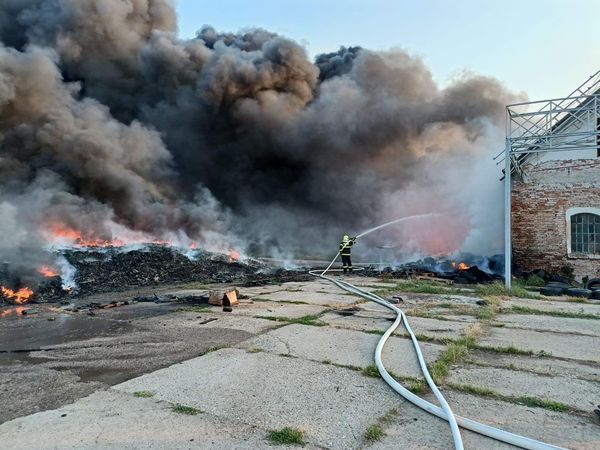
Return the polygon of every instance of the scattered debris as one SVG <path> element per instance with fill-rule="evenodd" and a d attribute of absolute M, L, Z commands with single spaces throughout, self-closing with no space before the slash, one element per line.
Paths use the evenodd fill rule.
<path fill-rule="evenodd" d="M 209 298 L 208 303 L 215 306 L 222 306 L 226 307 L 235 306 L 239 304 L 238 299 L 239 292 L 236 287 L 231 289 L 219 290 L 214 290 L 209 292 Z"/>
<path fill-rule="evenodd" d="M 212 322 L 218 320 L 217 318 L 208 318 L 210 319 L 206 319 L 200 322 L 200 325 L 204 325 Z"/>

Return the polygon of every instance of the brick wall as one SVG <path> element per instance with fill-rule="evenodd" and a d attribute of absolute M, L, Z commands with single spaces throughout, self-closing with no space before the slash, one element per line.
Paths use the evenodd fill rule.
<path fill-rule="evenodd" d="M 513 183 L 512 208 L 513 263 L 526 270 L 541 268 L 557 271 L 564 266 L 570 266 L 574 269 L 576 277 L 580 280 L 583 276 L 600 277 L 600 259 L 570 257 L 567 252 L 567 226 L 566 215 L 567 209 L 575 207 L 600 208 L 600 159 L 548 161 L 524 167 L 524 175 L 522 179 L 516 178 Z"/>

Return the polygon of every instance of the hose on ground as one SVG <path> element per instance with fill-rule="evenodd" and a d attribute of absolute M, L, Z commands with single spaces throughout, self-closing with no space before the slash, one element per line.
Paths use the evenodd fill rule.
<path fill-rule="evenodd" d="M 380 374 L 387 384 L 404 398 L 420 408 L 448 422 L 450 426 L 456 450 L 463 449 L 462 438 L 460 434 L 459 426 L 482 435 L 519 447 L 532 450 L 566 450 L 560 447 L 515 434 L 462 417 L 454 415 L 450 407 L 432 379 L 430 375 L 416 337 L 413 332 L 403 311 L 377 295 L 353 285 L 345 281 L 332 278 L 325 275 L 331 268 L 339 256 L 339 252 L 323 272 L 315 270 L 309 271 L 310 275 L 324 279 L 349 292 L 381 305 L 396 313 L 396 320 L 385 332 L 378 342 L 375 352 L 375 362 Z M 388 339 L 403 321 L 417 355 L 418 362 L 425 379 L 441 406 L 441 408 L 416 395 L 404 387 L 393 378 L 386 369 L 382 361 L 382 351 Z M 411 219 L 421 218 L 431 216 L 431 214 L 401 218 L 373 228 L 356 236 L 361 237 L 372 232 L 396 223 Z"/>
<path fill-rule="evenodd" d="M 343 289 L 349 292 L 363 297 L 395 311 L 397 316 L 393 326 L 387 332 L 388 336 L 395 330 L 402 320 L 404 320 L 406 328 L 410 336 L 415 349 L 421 370 L 430 388 L 442 407 L 444 413 L 444 417 L 450 425 L 454 443 L 455 450 L 463 450 L 463 445 L 458 424 L 450 407 L 431 377 L 428 370 L 417 340 L 405 317 L 403 312 L 383 299 L 373 294 L 356 287 L 346 282 L 336 280 L 314 271 L 309 271 L 311 275 L 320 277 L 334 283 Z M 386 382 L 390 383 L 386 378 L 385 373 L 392 380 L 391 376 L 386 371 L 381 360 L 381 354 L 385 340 L 381 346 L 378 344 L 375 354 L 375 362 L 380 373 Z M 398 384 L 403 391 L 410 392 Z M 404 392 L 398 392 L 405 397 Z"/>

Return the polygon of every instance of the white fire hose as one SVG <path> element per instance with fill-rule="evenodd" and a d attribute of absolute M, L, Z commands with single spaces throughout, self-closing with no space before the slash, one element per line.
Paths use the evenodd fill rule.
<path fill-rule="evenodd" d="M 386 331 L 380 339 L 375 349 L 375 362 L 380 374 L 387 384 L 404 398 L 420 408 L 442 419 L 447 420 L 450 426 L 456 450 L 464 449 L 458 426 L 491 438 L 526 449 L 537 450 L 566 450 L 562 448 L 502 430 L 459 416 L 455 416 L 442 394 L 437 387 L 430 375 L 416 337 L 413 332 L 403 311 L 377 295 L 357 287 L 345 281 L 335 279 L 325 275 L 337 259 L 340 253 L 338 253 L 326 269 L 320 273 L 316 270 L 308 271 L 311 275 L 322 278 L 333 283 L 342 289 L 379 304 L 395 312 L 397 317 L 395 321 Z M 385 368 L 382 361 L 382 351 L 388 339 L 398 327 L 402 321 L 410 337 L 418 359 L 419 365 L 427 383 L 437 399 L 440 403 L 441 408 L 416 395 L 397 382 L 388 372 Z M 395 220 L 371 229 L 357 236 L 361 237 L 374 231 L 402 221 L 430 216 L 431 215 L 414 216 Z"/>

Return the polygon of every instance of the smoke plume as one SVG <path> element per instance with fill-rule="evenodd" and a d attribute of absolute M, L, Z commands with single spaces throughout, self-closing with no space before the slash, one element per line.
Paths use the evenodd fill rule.
<path fill-rule="evenodd" d="M 304 49 L 294 41 L 259 28 L 235 33 L 221 33 L 205 25 L 192 40 L 179 39 L 173 5 L 165 0 L 4 0 L 0 8 L 0 209 L 2 213 L 0 253 L 25 260 L 50 258 L 41 250 L 49 239 L 75 230 L 87 238 L 108 240 L 133 236 L 193 242 L 210 250 L 243 245 L 250 253 L 327 257 L 343 232 L 356 233 L 372 225 L 404 215 L 431 212 L 443 213 L 442 219 L 395 229 L 371 242 L 394 242 L 397 257 L 417 254 L 453 252 L 461 248 L 493 252 L 499 229 L 492 213 L 481 220 L 482 207 L 496 201 L 497 191 L 491 188 L 489 157 L 500 145 L 504 106 L 516 98 L 493 78 L 466 74 L 440 89 L 422 60 L 401 50 L 375 52 L 355 46 L 309 60 Z"/>

